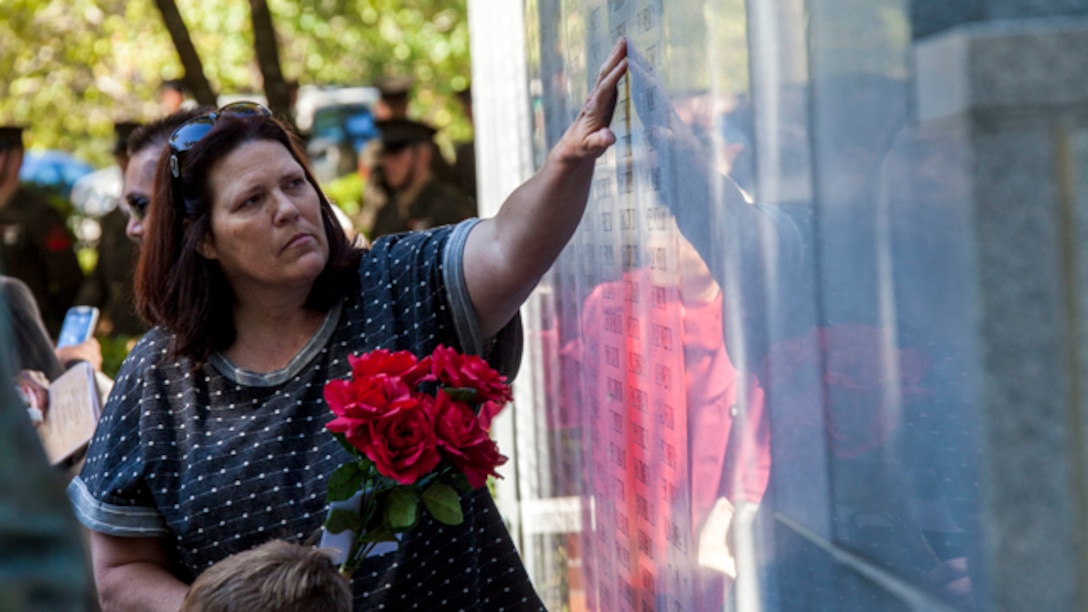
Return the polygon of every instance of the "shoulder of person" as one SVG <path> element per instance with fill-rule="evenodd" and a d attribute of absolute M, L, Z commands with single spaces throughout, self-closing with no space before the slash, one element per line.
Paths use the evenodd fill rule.
<path fill-rule="evenodd" d="M 4 300 L 9 303 L 16 300 L 26 300 L 33 301 L 33 294 L 27 285 L 21 280 L 15 277 L 4 275 L 0 275 L 0 296 L 3 296 Z"/>

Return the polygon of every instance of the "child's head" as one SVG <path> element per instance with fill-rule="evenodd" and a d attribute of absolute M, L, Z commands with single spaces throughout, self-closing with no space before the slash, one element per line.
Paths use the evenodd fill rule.
<path fill-rule="evenodd" d="M 192 585 L 182 606 L 182 612 L 226 612 L 234 610 L 260 610 L 264 612 L 350 612 L 352 608 L 352 594 L 348 581 L 340 575 L 332 559 L 324 551 L 282 540 L 272 540 L 256 548 L 233 555 L 211 566 L 200 575 Z"/>

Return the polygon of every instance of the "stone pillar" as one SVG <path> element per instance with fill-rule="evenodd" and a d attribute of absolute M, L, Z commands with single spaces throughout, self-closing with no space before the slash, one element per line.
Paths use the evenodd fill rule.
<path fill-rule="evenodd" d="M 963 135 L 969 154 L 958 171 L 970 179 L 972 224 L 975 284 L 965 291 L 976 306 L 977 362 L 984 524 L 989 583 L 978 603 L 981 610 L 1085 610 L 1088 560 L 1085 555 L 1085 420 L 1084 377 L 1088 346 L 1083 328 L 1088 309 L 1088 55 L 1088 5 L 1074 0 L 981 0 L 961 5 L 956 15 L 936 9 L 948 2 L 915 2 L 916 36 L 956 24 L 915 42 L 917 122 L 922 126 Z"/>

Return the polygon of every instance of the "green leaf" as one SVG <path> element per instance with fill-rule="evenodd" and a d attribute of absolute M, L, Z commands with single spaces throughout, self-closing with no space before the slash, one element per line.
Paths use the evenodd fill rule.
<path fill-rule="evenodd" d="M 435 484 L 423 492 L 422 499 L 427 509 L 436 520 L 448 525 L 460 525 L 463 521 L 463 515 L 459 497 L 457 493 L 452 487 L 442 484 Z"/>
<path fill-rule="evenodd" d="M 387 495 L 385 509 L 385 524 L 394 531 L 402 531 L 410 528 L 416 524 L 417 516 L 418 498 L 405 488 L 395 488 Z"/>
<path fill-rule="evenodd" d="M 444 387 L 443 390 L 450 399 L 456 401 L 471 402 L 477 394 L 476 390 L 472 388 L 462 387 Z"/>
<path fill-rule="evenodd" d="M 378 528 L 367 531 L 362 537 L 362 541 L 366 543 L 396 541 L 396 537 L 393 531 L 388 528 L 383 526 Z"/>
<path fill-rule="evenodd" d="M 351 530 L 357 533 L 361 530 L 362 524 L 361 519 L 357 513 L 348 510 L 340 509 L 333 509 L 330 513 L 325 523 L 325 529 L 331 533 L 339 533 L 347 530 Z"/>
<path fill-rule="evenodd" d="M 331 502 L 336 501 L 344 501 L 350 499 L 354 494 L 360 490 L 364 476 L 363 472 L 356 463 L 347 463 L 336 469 L 330 476 L 328 486 L 327 501 Z"/>

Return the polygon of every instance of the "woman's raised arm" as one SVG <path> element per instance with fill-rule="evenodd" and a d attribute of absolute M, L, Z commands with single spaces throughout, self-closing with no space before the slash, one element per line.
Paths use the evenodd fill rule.
<path fill-rule="evenodd" d="M 617 84 L 627 70 L 626 39 L 621 39 L 599 72 L 597 81 L 578 116 L 549 154 L 542 168 L 509 196 L 495 216 L 478 224 L 468 236 L 463 263 L 466 283 L 484 338 L 494 335 L 510 320 L 567 243 L 580 221 L 587 202 L 596 159 L 614 143 L 616 138 L 609 127 L 617 101 Z"/>

